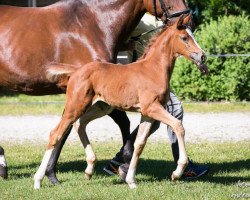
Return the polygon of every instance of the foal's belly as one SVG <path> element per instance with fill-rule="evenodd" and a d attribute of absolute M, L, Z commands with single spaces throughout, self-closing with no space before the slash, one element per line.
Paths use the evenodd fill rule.
<path fill-rule="evenodd" d="M 98 97 L 100 98 L 96 98 L 105 102 L 112 107 L 117 109 L 119 110 L 135 112 L 140 112 L 140 105 L 138 99 L 136 95 L 132 95 L 131 93 L 127 93 L 121 94 L 121 92 L 119 96 L 119 93 L 111 92 L 113 94 L 106 95 L 108 94 Z"/>

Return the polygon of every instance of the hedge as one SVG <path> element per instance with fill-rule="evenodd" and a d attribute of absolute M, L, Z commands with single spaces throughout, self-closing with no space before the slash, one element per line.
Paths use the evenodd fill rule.
<path fill-rule="evenodd" d="M 202 76 L 196 66 L 192 63 L 183 58 L 178 58 L 176 64 L 171 82 L 171 87 L 179 98 L 183 100 L 213 101 L 226 100 L 232 101 L 233 100 L 250 100 L 250 57 L 222 57 L 216 58 L 212 57 L 208 57 L 207 64 L 210 71 L 209 76 Z M 216 54 L 250 54 L 250 28 L 249 17 L 244 15 L 239 16 L 219 17 L 217 21 L 212 20 L 208 23 L 201 25 L 195 34 L 197 41 L 205 51 L 207 55 Z"/>

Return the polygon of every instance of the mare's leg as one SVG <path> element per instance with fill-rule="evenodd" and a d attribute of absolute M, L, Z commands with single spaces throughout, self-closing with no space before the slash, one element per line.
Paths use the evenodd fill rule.
<path fill-rule="evenodd" d="M 130 134 L 130 121 L 125 112 L 124 111 L 120 111 L 115 109 L 109 115 L 115 122 L 119 127 L 122 133 L 123 145 L 119 152 L 118 151 L 117 156 L 122 157 L 125 164 L 126 165 L 128 166 L 130 162 L 132 156 L 133 150 L 133 145 L 134 141 L 131 141 Z M 127 170 L 126 171 L 127 173 Z"/>
<path fill-rule="evenodd" d="M 147 139 L 150 134 L 150 131 L 153 121 L 152 119 L 147 119 L 149 118 L 142 117 L 142 120 L 140 126 L 139 124 L 139 129 L 137 135 L 134 145 L 134 150 L 133 155 L 131 160 L 126 178 L 126 181 L 131 189 L 136 188 L 136 186 L 135 175 L 139 159 L 140 156 L 143 150 L 146 143 Z"/>
<path fill-rule="evenodd" d="M 121 131 L 123 140 L 123 145 L 120 149 L 120 150 L 116 155 L 110 162 L 108 165 L 113 165 L 112 163 L 118 164 L 118 165 L 122 164 L 122 165 L 119 169 L 119 174 L 122 179 L 125 180 L 125 179 L 130 161 L 132 157 L 133 151 L 133 145 L 134 141 L 132 140 L 134 139 L 133 137 L 131 142 L 130 133 L 130 121 L 124 111 L 120 111 L 115 109 L 109 115 L 116 123 L 119 127 Z M 135 136 L 137 135 L 132 135 Z"/>
<path fill-rule="evenodd" d="M 118 110 L 114 109 L 109 115 L 115 122 L 119 127 L 121 131 L 123 140 L 123 147 L 126 144 L 127 140 L 131 139 L 130 138 L 130 121 L 125 112 L 123 111 Z"/>
<path fill-rule="evenodd" d="M 7 179 L 8 175 L 7 166 L 6 158 L 5 157 L 4 150 L 0 145 L 0 176 L 5 179 Z"/>
<path fill-rule="evenodd" d="M 125 181 L 127 174 L 130 162 L 131 161 L 134 149 L 134 144 L 139 128 L 139 126 L 137 126 L 131 134 L 130 137 L 130 141 L 129 139 L 124 147 L 124 153 L 123 151 L 124 159 L 125 163 L 119 166 L 119 175 L 121 178 L 121 179 Z M 159 127 L 160 126 L 160 122 L 158 121 L 154 121 L 150 129 L 150 135 L 156 131 Z"/>
<path fill-rule="evenodd" d="M 62 149 L 71 131 L 72 127 L 72 125 L 65 133 L 62 137 L 61 139 L 53 151 L 53 152 L 49 161 L 46 171 L 46 175 L 52 184 L 59 184 L 59 182 L 56 176 L 56 165 Z"/>
<path fill-rule="evenodd" d="M 166 111 L 162 105 L 156 102 L 150 106 L 150 109 L 148 109 L 147 116 L 148 116 L 154 119 L 162 122 L 172 127 L 173 132 L 175 133 L 178 141 L 179 151 L 179 156 L 177 164 L 177 169 L 173 172 L 171 177 L 173 181 L 179 179 L 182 175 L 185 169 L 188 164 L 188 159 L 185 148 L 185 140 L 184 142 L 185 131 L 181 121 L 172 116 L 171 114 Z"/>
<path fill-rule="evenodd" d="M 86 127 L 89 122 L 93 120 L 101 117 L 108 114 L 112 111 L 112 108 L 107 104 L 103 102 L 99 101 L 91 107 L 87 111 L 80 119 L 79 122 L 74 124 L 77 132 L 78 132 L 80 139 L 85 149 L 86 155 L 87 166 L 85 170 L 85 176 L 88 180 L 91 179 L 92 175 L 93 175 L 94 171 L 95 164 L 97 160 L 96 156 L 92 148 L 86 132 Z"/>

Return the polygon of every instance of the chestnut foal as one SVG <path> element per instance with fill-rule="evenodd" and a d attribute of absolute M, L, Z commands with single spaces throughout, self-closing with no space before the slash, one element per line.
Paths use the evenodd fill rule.
<path fill-rule="evenodd" d="M 48 75 L 54 75 L 56 79 L 60 76 L 70 76 L 67 88 L 65 109 L 60 122 L 55 129 L 51 131 L 47 148 L 41 164 L 34 177 L 34 188 L 37 189 L 41 187 L 41 182 L 44 177 L 46 168 L 53 151 L 60 140 L 74 122 L 81 117 L 81 119 L 92 119 L 103 116 L 110 113 L 114 109 L 118 109 L 126 111 L 140 112 L 142 115 L 141 122 L 134 146 L 134 151 L 126 179 L 126 181 L 131 189 L 136 187 L 135 174 L 139 157 L 143 150 L 150 132 L 150 128 L 155 119 L 171 126 L 177 136 L 180 154 L 177 169 L 173 172 L 171 177 L 173 181 L 179 179 L 188 163 L 184 140 L 184 129 L 180 120 L 176 119 L 163 108 L 169 97 L 169 83 L 176 58 L 181 55 L 194 62 L 198 67 L 207 72 L 204 63 L 206 58 L 204 52 L 196 42 L 188 26 L 190 15 L 186 17 L 181 17 L 177 23 L 163 29 L 149 47 L 140 60 L 134 63 L 122 66 L 117 64 L 105 63 L 95 61 L 84 66 L 77 70 L 72 66 L 60 65 L 49 66 Z M 93 173 L 94 169 L 92 168 L 85 171 L 91 177 Z M 86 140 L 88 141 L 87 135 Z"/>

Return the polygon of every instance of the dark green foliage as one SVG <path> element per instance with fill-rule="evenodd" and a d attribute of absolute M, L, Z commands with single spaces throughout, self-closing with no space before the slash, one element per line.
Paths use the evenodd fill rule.
<path fill-rule="evenodd" d="M 249 0 L 188 0 L 190 7 L 197 13 L 193 16 L 195 16 L 195 20 L 196 24 L 199 24 L 205 21 L 207 21 L 211 19 L 216 19 L 220 16 L 239 15 L 244 13 L 248 15 L 250 14 L 250 5 Z"/>
<path fill-rule="evenodd" d="M 250 100 L 250 57 L 222 57 L 216 58 L 212 57 L 208 57 L 207 64 L 211 73 L 207 77 L 200 75 L 199 71 L 194 64 L 182 58 L 177 60 L 175 70 L 172 77 L 171 86 L 173 89 L 181 99 L 192 100 L 209 100 L 213 101 L 222 100 Z M 225 54 L 229 53 L 236 54 L 243 54 L 250 53 L 250 28 L 249 17 L 243 15 L 239 16 L 220 17 L 217 21 L 211 20 L 210 23 L 206 23 L 200 26 L 199 30 L 195 34 L 197 41 L 205 51 L 207 55 L 216 54 Z"/>

